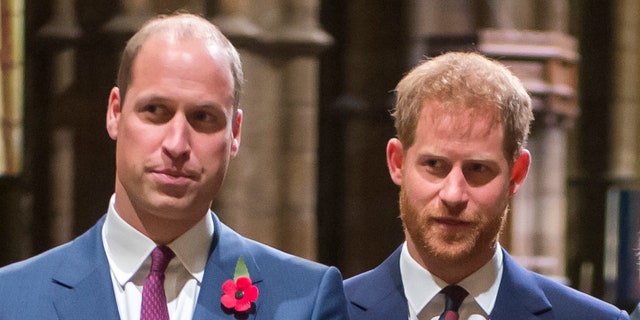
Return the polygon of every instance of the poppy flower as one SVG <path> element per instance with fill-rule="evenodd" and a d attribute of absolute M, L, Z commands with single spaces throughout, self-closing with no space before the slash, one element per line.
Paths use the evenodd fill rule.
<path fill-rule="evenodd" d="M 222 286 L 223 295 L 221 298 L 221 302 L 223 306 L 229 309 L 234 309 L 239 312 L 245 312 L 251 308 L 251 303 L 257 300 L 259 293 L 258 288 L 252 285 L 252 282 L 250 278 L 245 276 L 237 277 L 237 280 L 230 279 L 224 282 Z"/>

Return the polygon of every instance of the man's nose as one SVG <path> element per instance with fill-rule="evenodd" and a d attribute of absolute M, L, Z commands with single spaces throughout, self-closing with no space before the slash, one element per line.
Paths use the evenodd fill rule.
<path fill-rule="evenodd" d="M 439 196 L 446 203 L 452 206 L 467 202 L 468 200 L 468 184 L 466 179 L 464 173 L 461 168 L 453 167 L 444 179 L 442 185 Z"/>
<path fill-rule="evenodd" d="M 167 123 L 163 147 L 164 151 L 173 159 L 188 156 L 191 150 L 191 128 L 189 122 L 183 114 L 178 113 Z"/>

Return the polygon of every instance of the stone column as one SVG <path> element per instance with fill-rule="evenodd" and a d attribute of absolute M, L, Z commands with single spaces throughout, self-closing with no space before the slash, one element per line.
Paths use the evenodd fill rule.
<path fill-rule="evenodd" d="M 637 252 L 639 244 L 638 236 L 640 213 L 640 197 L 634 196 L 640 189 L 640 125 L 640 112 L 638 108 L 640 101 L 640 78 L 638 74 L 640 70 L 640 22 L 637 13 L 640 8 L 640 3 L 632 0 L 616 1 L 614 6 L 613 45 L 611 49 L 613 57 L 613 78 L 611 112 L 609 127 L 610 134 L 609 139 L 608 167 L 606 172 L 608 183 L 606 203 L 607 208 L 606 217 L 603 276 L 605 283 L 604 299 L 629 310 L 633 309 L 640 298 L 640 287 Z"/>
<path fill-rule="evenodd" d="M 640 119 L 640 111 L 638 111 L 640 83 L 640 55 L 639 44 L 640 22 L 636 14 L 640 11 L 640 3 L 632 0 L 617 1 L 615 16 L 616 15 L 614 48 L 612 48 L 614 65 L 614 86 L 611 123 L 611 150 L 609 160 L 610 165 L 609 175 L 613 183 L 621 186 L 638 181 L 640 177 L 640 127 L 637 123 Z"/>
<path fill-rule="evenodd" d="M 407 16 L 409 20 L 408 29 L 410 33 L 410 47 L 407 70 L 425 58 L 425 52 L 429 52 L 428 43 L 423 40 L 433 35 L 443 37 L 474 34 L 476 27 L 475 11 L 471 2 L 464 0 L 434 0 L 432 1 L 409 1 L 407 8 Z"/>
<path fill-rule="evenodd" d="M 2 63 L 0 77 L 0 175 L 7 174 L 16 175 L 22 171 L 22 151 L 23 145 L 22 122 L 24 105 L 23 101 L 24 55 L 23 45 L 24 41 L 24 1 L 2 1 L 0 8 L 1 15 L 0 46 L 0 58 Z"/>
<path fill-rule="evenodd" d="M 74 197 L 69 196 L 75 193 L 75 179 L 74 160 L 75 156 L 74 141 L 75 132 L 70 124 L 64 120 L 67 116 L 53 117 L 51 144 L 50 175 L 50 184 L 49 189 L 52 197 L 51 208 L 52 215 L 50 225 L 52 245 L 57 245 L 68 241 L 73 237 L 74 213 Z M 73 0 L 58 0 L 54 2 L 53 14 L 50 20 L 39 32 L 39 36 L 44 39 L 53 55 L 52 62 L 52 93 L 56 100 L 52 108 L 54 114 L 59 114 L 55 110 L 66 109 L 69 102 L 65 97 L 66 91 L 72 91 L 76 80 L 75 60 L 77 51 L 74 47 L 83 34 L 76 18 L 76 12 Z"/>
<path fill-rule="evenodd" d="M 150 1 L 144 0 L 123 0 L 121 12 L 111 19 L 104 27 L 104 29 L 113 35 L 121 36 L 127 39 L 141 27 L 143 23 L 154 15 Z"/>
<path fill-rule="evenodd" d="M 478 13 L 482 19 L 478 27 L 487 27 L 505 29 L 534 29 L 535 22 L 536 0 L 523 0 L 519 1 L 499 0 L 487 0 L 481 2 L 480 8 Z M 553 2 L 558 0 L 549 0 Z"/>
<path fill-rule="evenodd" d="M 316 259 L 317 255 L 317 223 L 316 219 L 318 142 L 319 64 L 319 54 L 332 43 L 332 38 L 321 29 L 318 23 L 318 0 L 309 0 L 305 1 L 287 0 L 288 13 L 282 39 L 298 48 L 296 55 L 290 59 L 286 68 L 284 89 L 287 94 L 283 104 L 288 110 L 284 113 L 286 117 L 284 122 L 287 126 L 282 137 L 287 141 L 285 148 L 287 155 L 285 161 L 291 164 L 294 170 L 284 170 L 283 175 L 287 188 L 283 188 L 285 197 L 285 215 L 280 219 L 285 229 L 280 231 L 281 239 L 292 252 L 296 252 L 303 256 Z"/>
<path fill-rule="evenodd" d="M 33 218 L 32 209 L 32 197 L 26 194 L 20 178 L 28 172 L 28 159 L 23 159 L 26 144 L 23 124 L 25 120 L 24 111 L 24 92 L 25 54 L 24 50 L 25 38 L 25 1 L 8 1 L 2 0 L 0 6 L 0 159 L 0 265 L 30 256 L 33 245 L 29 224 Z"/>
<path fill-rule="evenodd" d="M 245 112 L 240 153 L 232 162 L 221 197 L 214 205 L 226 222 L 245 235 L 292 253 L 312 259 L 316 257 L 316 223 L 315 219 L 316 189 L 318 79 L 318 55 L 332 40 L 319 28 L 317 22 L 317 0 L 300 1 L 265 1 L 253 3 L 223 1 L 218 15 L 213 19 L 234 42 L 240 45 L 246 79 L 245 91 L 239 107 Z"/>

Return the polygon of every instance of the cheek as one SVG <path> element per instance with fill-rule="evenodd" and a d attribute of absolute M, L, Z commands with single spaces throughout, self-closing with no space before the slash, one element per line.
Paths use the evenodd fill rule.
<path fill-rule="evenodd" d="M 406 200 L 414 206 L 419 207 L 423 207 L 437 197 L 438 193 L 438 186 L 422 179 L 404 179 L 403 182 L 402 187 L 404 191 Z M 410 177 L 414 177 L 417 175 L 405 175 L 404 178 Z"/>
<path fill-rule="evenodd" d="M 121 116 L 121 121 L 117 131 L 119 131 L 118 140 L 127 146 L 131 146 L 132 148 L 140 148 L 157 144 L 157 141 L 162 140 L 163 134 L 161 127 L 142 123 L 134 114 L 128 113 L 128 114 Z"/>
<path fill-rule="evenodd" d="M 130 167 L 143 166 L 153 158 L 157 157 L 161 148 L 163 135 L 160 131 L 148 126 L 143 126 L 127 123 L 125 123 L 119 127 L 119 134 L 116 143 L 117 156 L 121 167 L 126 166 Z"/>
<path fill-rule="evenodd" d="M 123 129 L 125 130 L 120 130 L 121 134 L 119 134 L 117 142 L 116 142 L 121 155 L 128 158 L 135 158 L 142 155 L 153 153 L 153 149 L 158 145 L 161 135 L 150 130 L 140 131 L 142 130 L 131 130 Z"/>
<path fill-rule="evenodd" d="M 221 137 L 213 139 L 210 136 L 205 139 L 197 139 L 193 142 L 191 147 L 192 155 L 197 159 L 203 167 L 214 168 L 218 168 L 222 162 L 227 163 L 230 156 L 231 141 L 224 139 Z"/>
<path fill-rule="evenodd" d="M 474 204 L 481 208 L 491 208 L 496 207 L 499 209 L 504 206 L 505 206 L 508 201 L 509 197 L 508 190 L 509 192 L 509 186 L 508 181 L 502 181 L 496 180 L 484 186 L 470 190 L 470 198 Z"/>
<path fill-rule="evenodd" d="M 153 152 L 148 148 L 148 144 L 140 143 L 139 139 L 130 135 L 121 134 L 116 142 L 117 144 L 116 150 L 117 164 L 119 171 L 127 171 L 131 174 L 143 168 L 149 157 Z"/>

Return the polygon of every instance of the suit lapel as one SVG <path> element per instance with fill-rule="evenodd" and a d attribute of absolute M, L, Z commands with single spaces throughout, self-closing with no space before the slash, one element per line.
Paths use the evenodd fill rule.
<path fill-rule="evenodd" d="M 53 303 L 60 319 L 119 319 L 119 317 L 108 265 L 101 237 L 101 232 L 104 221 L 104 216 L 97 224 L 84 234 L 68 244 L 65 250 L 68 254 L 53 274 L 54 298 Z"/>
<path fill-rule="evenodd" d="M 215 214 L 213 214 L 214 228 L 214 233 L 199 295 L 194 313 L 193 319 L 234 319 L 234 313 L 226 311 L 219 301 L 222 295 L 222 285 L 225 281 L 233 278 L 236 264 L 239 257 L 243 256 L 254 285 L 258 286 L 259 290 L 262 284 L 262 277 L 254 257 L 250 251 L 245 247 L 245 240 L 238 234 L 219 221 Z M 256 319 L 259 311 L 262 299 L 258 298 L 255 304 L 256 307 L 254 311 L 243 315 L 238 315 L 237 319 Z"/>
<path fill-rule="evenodd" d="M 104 221 L 104 216 L 94 227 L 67 245 L 67 255 L 54 273 L 52 280 L 54 287 L 54 305 L 60 319 L 119 319 L 119 317 L 107 260 L 102 241 L 101 232 Z M 234 319 L 234 314 L 226 312 L 220 302 L 222 282 L 233 278 L 236 263 L 239 257 L 243 256 L 254 284 L 259 288 L 264 285 L 260 271 L 253 255 L 244 245 L 247 240 L 220 222 L 214 213 L 214 234 L 200 292 L 194 312 L 193 319 Z M 259 298 L 255 304 L 255 311 L 244 316 L 239 314 L 238 319 L 256 319 L 263 299 Z"/>
<path fill-rule="evenodd" d="M 519 265 L 509 256 L 507 252 L 503 248 L 504 266 L 503 274 L 497 297 L 496 304 L 491 313 L 491 320 L 512 319 L 554 319 L 551 310 L 551 305 L 541 288 L 538 286 L 533 274 Z"/>
<path fill-rule="evenodd" d="M 405 318 L 408 313 L 408 306 L 402 283 L 399 260 L 402 246 L 400 246 L 382 263 L 370 272 L 366 277 L 366 281 L 361 282 L 363 286 L 357 289 L 357 292 L 349 297 L 351 303 L 366 311 L 367 318 L 374 319 L 397 319 L 399 315 L 404 315 L 400 318 Z"/>

